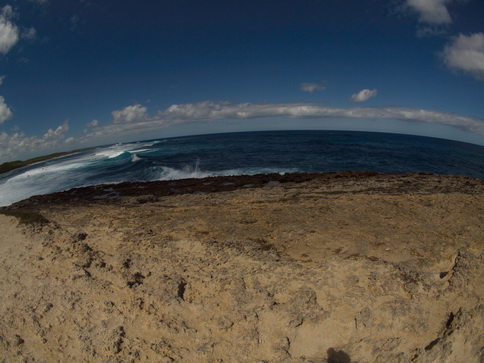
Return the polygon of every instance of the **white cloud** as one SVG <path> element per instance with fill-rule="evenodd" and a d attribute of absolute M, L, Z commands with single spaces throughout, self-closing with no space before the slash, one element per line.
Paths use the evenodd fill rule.
<path fill-rule="evenodd" d="M 66 120 L 65 122 L 54 130 L 50 129 L 44 134 L 43 139 L 45 140 L 62 138 L 67 132 L 69 129 L 68 123 Z"/>
<path fill-rule="evenodd" d="M 375 89 L 371 90 L 367 89 L 364 89 L 359 92 L 351 96 L 351 101 L 354 102 L 363 102 L 367 101 L 371 98 L 375 97 L 377 95 L 378 91 Z"/>
<path fill-rule="evenodd" d="M 73 141 L 71 137 L 65 140 L 65 135 L 69 129 L 68 122 L 66 121 L 54 130 L 50 129 L 41 137 L 33 136 L 28 138 L 24 133 L 18 132 L 10 135 L 5 132 L 0 132 L 0 161 L 5 161 L 17 159 L 22 155 L 37 154 L 44 151 L 50 151 L 63 145 L 67 142 L 70 143 Z"/>
<path fill-rule="evenodd" d="M 14 45 L 18 42 L 19 38 L 19 31 L 17 26 L 10 21 L 10 19 L 14 14 L 12 7 L 9 4 L 0 9 L 0 54 L 7 54 Z"/>
<path fill-rule="evenodd" d="M 453 39 L 451 43 L 444 48 L 443 55 L 444 60 L 448 67 L 469 73 L 479 80 L 484 80 L 484 33 L 476 33 L 468 36 L 461 34 Z"/>
<path fill-rule="evenodd" d="M 441 26 L 425 26 L 417 29 L 417 34 L 416 32 L 417 37 L 421 38 L 437 36 L 442 36 L 446 34 L 447 34 L 447 29 L 446 29 Z"/>
<path fill-rule="evenodd" d="M 159 112 L 158 116 L 167 121 L 166 122 L 171 124 L 175 123 L 205 120 L 220 119 L 229 116 L 228 113 L 232 113 L 232 104 L 226 101 L 222 102 L 203 101 L 195 104 L 175 104 L 167 108 L 167 110 Z M 243 113 L 239 116 L 245 116 Z"/>
<path fill-rule="evenodd" d="M 5 78 L 5 76 L 0 76 L 0 87 L 2 85 Z"/>
<path fill-rule="evenodd" d="M 301 91 L 309 92 L 311 93 L 315 91 L 321 91 L 325 89 L 326 88 L 324 84 L 322 82 L 320 83 L 313 83 L 303 82 L 305 83 L 301 83 L 300 88 Z"/>
<path fill-rule="evenodd" d="M 7 20 L 15 16 L 15 12 L 14 12 L 12 7 L 9 5 L 7 5 L 0 9 L 0 16 Z"/>
<path fill-rule="evenodd" d="M 137 104 L 132 106 L 129 106 L 121 110 L 113 111 L 112 113 L 113 119 L 113 123 L 126 123 L 139 122 L 145 120 L 147 116 L 147 108 Z"/>
<path fill-rule="evenodd" d="M 99 126 L 99 121 L 95 119 L 94 119 L 85 125 L 88 127 L 95 127 Z"/>
<path fill-rule="evenodd" d="M 142 117 L 130 122 L 118 123 L 114 122 L 109 125 L 95 128 L 89 131 L 82 141 L 91 143 L 94 139 L 138 133 L 167 127 L 178 124 L 197 122 L 210 122 L 219 120 L 240 119 L 250 119 L 270 117 L 292 118 L 297 119 L 311 118 L 332 119 L 338 118 L 349 119 L 389 119 L 438 124 L 452 126 L 484 136 L 484 120 L 422 109 L 400 108 L 389 107 L 385 108 L 371 107 L 339 108 L 324 107 L 310 103 L 253 104 L 248 103 L 238 104 L 227 102 L 217 102 L 205 101 L 200 103 L 190 104 L 176 104 L 171 106 L 155 115 L 151 116 L 143 112 Z M 142 107 L 138 104 L 137 110 Z"/>
<path fill-rule="evenodd" d="M 446 4 L 453 0 L 406 0 L 406 5 L 411 8 L 419 14 L 419 21 L 423 23 L 434 24 L 450 24 L 452 21 L 451 17 L 446 6 Z"/>
<path fill-rule="evenodd" d="M 1 95 L 0 98 L 0 124 L 1 124 L 13 116 L 13 115 L 10 109 L 6 104 L 4 99 Z M 1 81 L 0 83 L 1 85 Z"/>

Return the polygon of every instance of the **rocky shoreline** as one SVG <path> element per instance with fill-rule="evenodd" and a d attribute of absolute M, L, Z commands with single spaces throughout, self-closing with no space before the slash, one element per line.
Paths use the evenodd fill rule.
<path fill-rule="evenodd" d="M 383 174 L 371 172 L 317 174 L 279 174 L 92 186 L 28 199 L 1 210 L 6 214 L 29 213 L 43 217 L 34 224 L 19 224 L 15 217 L 0 215 L 2 229 L 1 248 L 0 358 L 6 361 L 91 361 L 322 362 L 480 362 L 484 355 L 484 229 L 484 180 L 427 174 Z"/>

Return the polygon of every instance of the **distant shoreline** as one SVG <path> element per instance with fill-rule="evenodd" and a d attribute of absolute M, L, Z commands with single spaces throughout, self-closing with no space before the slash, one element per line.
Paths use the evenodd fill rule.
<path fill-rule="evenodd" d="M 55 153 L 47 155 L 37 157 L 25 160 L 18 160 L 4 163 L 0 164 L 0 175 L 7 173 L 14 170 L 33 165 L 50 160 L 61 158 L 67 156 L 86 151 L 94 149 L 94 146 L 89 148 L 79 149 L 71 151 Z"/>

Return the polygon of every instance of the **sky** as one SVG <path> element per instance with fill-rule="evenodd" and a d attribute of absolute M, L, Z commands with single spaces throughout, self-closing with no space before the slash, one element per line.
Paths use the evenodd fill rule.
<path fill-rule="evenodd" d="M 97 145 L 186 135 L 256 130 L 315 129 L 390 132 L 439 137 L 484 145 L 484 1 L 480 0 L 204 0 L 7 0 L 0 2 L 0 162 Z"/>

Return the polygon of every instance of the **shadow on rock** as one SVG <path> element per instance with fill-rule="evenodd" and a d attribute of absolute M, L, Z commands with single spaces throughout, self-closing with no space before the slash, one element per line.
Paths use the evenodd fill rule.
<path fill-rule="evenodd" d="M 351 363 L 351 360 L 349 355 L 343 351 L 339 350 L 339 352 L 332 348 L 329 348 L 327 352 L 328 358 L 327 362 L 330 363 Z"/>

